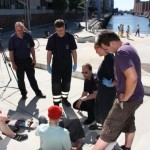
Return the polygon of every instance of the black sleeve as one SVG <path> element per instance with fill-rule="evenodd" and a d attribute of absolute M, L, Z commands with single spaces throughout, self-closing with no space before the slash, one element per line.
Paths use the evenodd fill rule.
<path fill-rule="evenodd" d="M 84 80 L 84 92 L 88 92 L 88 87 L 87 82 L 88 81 Z"/>
<path fill-rule="evenodd" d="M 55 40 L 54 42 L 55 38 L 55 35 L 54 34 L 52 35 L 48 38 L 47 46 L 46 44 L 46 50 L 50 51 L 54 51 L 55 47 Z"/>
<path fill-rule="evenodd" d="M 109 57 L 107 57 L 105 64 L 104 68 L 105 67 L 104 77 L 109 80 L 112 79 L 113 82 L 114 78 L 114 58 L 113 54 L 110 54 Z"/>
<path fill-rule="evenodd" d="M 12 35 L 9 39 L 8 44 L 8 50 L 10 51 L 14 51 L 15 49 L 15 45 Z"/>
<path fill-rule="evenodd" d="M 69 34 L 70 49 L 71 51 L 77 49 L 76 41 L 75 40 L 73 35 L 71 34 Z"/>
<path fill-rule="evenodd" d="M 25 33 L 28 34 L 29 38 L 30 42 L 29 40 L 30 44 L 30 47 L 34 47 L 35 45 L 34 41 L 32 37 L 29 33 Z"/>
<path fill-rule="evenodd" d="M 97 80 L 93 79 L 92 87 L 93 91 L 97 91 L 97 86 L 96 81 Z"/>
<path fill-rule="evenodd" d="M 103 80 L 101 79 L 105 78 L 109 80 L 112 79 L 113 82 L 114 78 L 114 58 L 113 54 L 108 54 L 105 59 L 104 59 L 102 63 L 99 71 L 98 72 L 98 76 L 99 80 Z"/>

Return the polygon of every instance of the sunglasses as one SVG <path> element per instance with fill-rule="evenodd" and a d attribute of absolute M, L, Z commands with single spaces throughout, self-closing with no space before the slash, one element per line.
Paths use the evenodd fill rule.
<path fill-rule="evenodd" d="M 87 74 L 89 72 L 82 72 L 82 74 Z"/>

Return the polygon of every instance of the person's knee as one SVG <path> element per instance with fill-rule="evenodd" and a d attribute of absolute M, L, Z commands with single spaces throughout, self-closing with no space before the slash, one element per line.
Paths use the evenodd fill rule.
<path fill-rule="evenodd" d="M 78 108 L 76 106 L 77 102 L 76 100 L 73 104 L 73 108 L 76 109 Z"/>
<path fill-rule="evenodd" d="M 57 90 L 61 88 L 61 83 L 54 82 L 53 84 L 52 82 L 52 89 Z"/>

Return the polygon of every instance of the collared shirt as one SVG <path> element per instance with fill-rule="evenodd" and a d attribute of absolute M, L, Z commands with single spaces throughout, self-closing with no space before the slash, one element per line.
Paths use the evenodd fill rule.
<path fill-rule="evenodd" d="M 35 45 L 33 39 L 29 33 L 24 32 L 23 38 L 20 38 L 16 33 L 12 34 L 10 38 L 9 37 L 8 49 L 9 51 L 13 51 L 14 53 L 14 58 L 25 59 L 29 58 L 30 57 L 31 49 Z"/>
<path fill-rule="evenodd" d="M 51 51 L 52 51 L 53 55 L 57 57 L 58 58 L 66 57 L 70 55 L 72 51 L 73 50 L 77 49 L 77 46 L 74 38 L 73 35 L 67 32 L 64 33 L 66 34 L 62 37 L 59 37 L 57 34 L 57 33 L 52 34 L 49 38 L 48 41 L 46 48 L 46 50 Z"/>
<path fill-rule="evenodd" d="M 84 81 L 84 91 L 90 93 L 88 94 L 92 94 L 94 91 L 98 91 L 97 90 L 96 82 L 94 78 L 94 75 L 93 72 L 90 80 L 86 79 Z"/>

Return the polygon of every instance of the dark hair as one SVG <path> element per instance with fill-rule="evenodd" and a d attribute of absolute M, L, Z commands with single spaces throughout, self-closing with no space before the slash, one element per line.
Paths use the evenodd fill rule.
<path fill-rule="evenodd" d="M 96 39 L 95 45 L 97 45 L 101 47 L 101 45 L 102 43 L 108 46 L 110 46 L 110 42 L 113 41 L 120 41 L 120 39 L 116 33 L 111 31 L 105 30 L 107 31 L 102 31 L 98 36 L 97 41 Z"/>
<path fill-rule="evenodd" d="M 91 71 L 92 71 L 92 67 L 91 64 L 87 63 L 83 65 L 82 68 L 86 67 Z"/>
<path fill-rule="evenodd" d="M 60 28 L 65 26 L 64 20 L 60 19 L 56 20 L 54 23 L 54 27 Z"/>

